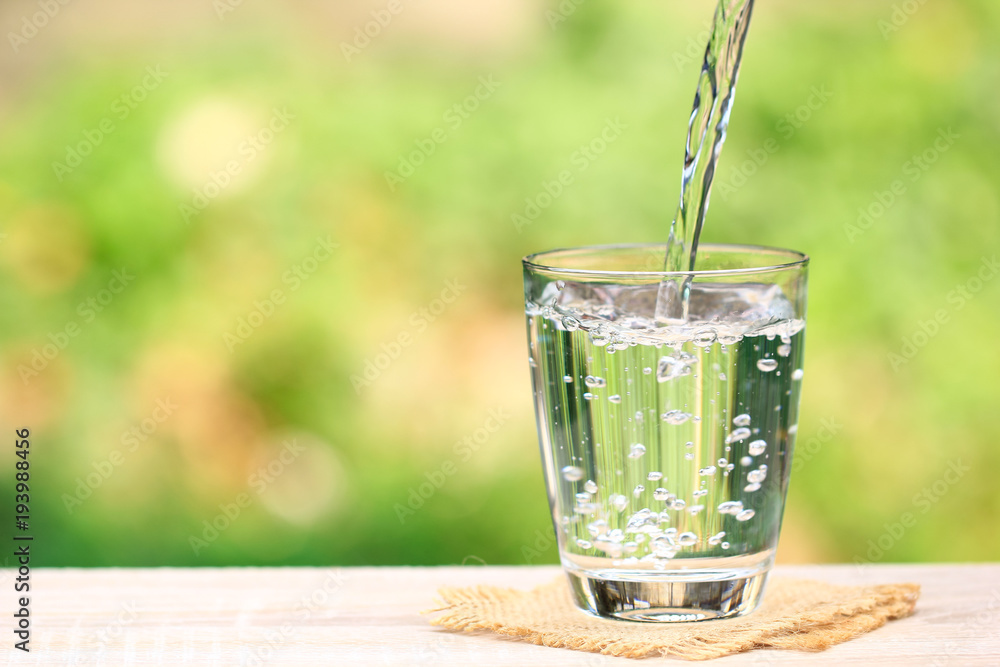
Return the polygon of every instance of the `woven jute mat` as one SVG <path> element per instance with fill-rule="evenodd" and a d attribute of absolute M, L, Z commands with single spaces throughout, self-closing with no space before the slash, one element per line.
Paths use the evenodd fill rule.
<path fill-rule="evenodd" d="M 786 649 L 818 651 L 851 639 L 912 613 L 921 589 L 915 584 L 864 586 L 838 586 L 810 580 L 771 578 L 761 605 L 754 613 L 740 618 L 679 624 L 647 623 L 607 620 L 591 617 L 574 606 L 568 584 L 563 577 L 530 591 L 486 586 L 441 589 L 442 606 L 426 613 L 442 613 L 430 623 L 453 630 L 484 630 L 536 644 L 623 657 L 640 658 L 664 656 L 692 660 L 705 660 L 757 649 Z"/>

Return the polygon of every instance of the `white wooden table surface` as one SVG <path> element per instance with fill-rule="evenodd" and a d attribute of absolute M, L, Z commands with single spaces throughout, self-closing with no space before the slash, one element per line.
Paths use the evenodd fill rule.
<path fill-rule="evenodd" d="M 416 665 L 489 667 L 499 665 L 617 665 L 684 664 L 664 659 L 631 660 L 536 646 L 483 633 L 453 633 L 432 627 L 419 612 L 432 606 L 438 586 L 492 584 L 527 588 L 550 580 L 560 572 L 556 567 L 472 567 L 406 568 L 45 569 L 32 570 L 32 635 L 29 654 L 13 649 L 12 617 L 15 601 L 12 570 L 0 571 L 1 665 Z M 715 664 L 793 665 L 1000 665 L 1000 565 L 875 565 L 862 568 L 846 566 L 778 566 L 776 574 L 846 583 L 918 582 L 924 587 L 915 615 L 819 654 L 782 651 L 761 651 L 720 659 Z"/>

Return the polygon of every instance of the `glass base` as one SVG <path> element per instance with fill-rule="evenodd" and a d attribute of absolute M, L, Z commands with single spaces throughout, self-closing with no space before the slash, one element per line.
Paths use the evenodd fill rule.
<path fill-rule="evenodd" d="M 754 571 L 738 570 L 692 570 L 658 574 L 644 572 L 641 576 L 621 577 L 626 574 L 606 570 L 600 573 L 571 570 L 567 572 L 577 605 L 586 612 L 600 617 L 631 621 L 654 622 L 686 622 L 737 617 L 753 611 L 761 598 L 769 568 Z"/>

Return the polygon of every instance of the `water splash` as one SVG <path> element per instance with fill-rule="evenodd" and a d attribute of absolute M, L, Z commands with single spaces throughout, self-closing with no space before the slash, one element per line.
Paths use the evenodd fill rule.
<path fill-rule="evenodd" d="M 694 271 L 699 239 L 709 204 L 711 189 L 719 156 L 726 138 L 746 38 L 755 0 L 720 0 L 717 7 L 698 82 L 686 140 L 679 207 L 670 228 L 664 271 Z M 660 286 L 656 309 L 657 320 L 664 321 L 686 319 L 689 284 L 689 279 L 682 281 L 666 280 Z"/>

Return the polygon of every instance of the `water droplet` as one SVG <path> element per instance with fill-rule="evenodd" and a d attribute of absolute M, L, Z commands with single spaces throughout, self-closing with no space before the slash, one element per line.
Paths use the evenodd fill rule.
<path fill-rule="evenodd" d="M 726 444 L 730 444 L 734 442 L 742 441 L 751 436 L 750 428 L 742 427 L 734 430 L 731 433 L 725 440 Z"/>
<path fill-rule="evenodd" d="M 791 376 L 792 380 L 797 380 L 795 381 L 801 380 L 804 374 L 803 370 L 801 369 L 796 369 L 792 374 Z"/>
<path fill-rule="evenodd" d="M 654 499 L 661 501 L 666 501 L 670 495 L 668 490 L 661 487 L 654 490 L 653 495 Z"/>
<path fill-rule="evenodd" d="M 577 538 L 576 543 L 579 548 L 584 550 L 588 550 L 593 548 L 593 544 L 589 541 L 585 540 L 581 538 Z"/>
<path fill-rule="evenodd" d="M 778 362 L 773 359 L 761 359 L 757 361 L 757 365 L 758 369 L 764 372 L 770 372 L 775 370 L 778 366 Z"/>
<path fill-rule="evenodd" d="M 584 470 L 575 466 L 565 466 L 561 471 L 563 478 L 568 481 L 573 482 L 581 480 L 584 476 Z"/>
<path fill-rule="evenodd" d="M 580 321 L 574 317 L 568 315 L 563 317 L 562 322 L 563 326 L 566 330 L 571 332 L 577 330 L 580 326 Z"/>
<path fill-rule="evenodd" d="M 592 480 L 588 480 L 584 485 L 585 491 L 590 494 L 596 494 L 598 490 L 598 485 Z"/>
<path fill-rule="evenodd" d="M 631 446 L 629 456 L 630 458 L 635 459 L 641 458 L 646 452 L 646 448 L 643 444 L 636 443 Z"/>
<path fill-rule="evenodd" d="M 745 467 L 747 467 L 753 464 L 753 459 L 749 456 L 745 456 L 740 459 L 740 464 Z"/>
<path fill-rule="evenodd" d="M 682 546 L 692 546 L 696 544 L 698 540 L 697 534 L 690 532 L 684 532 L 679 535 L 677 539 L 678 544 Z"/>
<path fill-rule="evenodd" d="M 584 381 L 587 386 L 593 388 L 600 388 L 605 386 L 607 382 L 603 378 L 595 376 L 587 375 Z"/>
<path fill-rule="evenodd" d="M 708 466 L 699 470 L 699 476 L 710 476 L 716 473 L 716 466 Z"/>
<path fill-rule="evenodd" d="M 733 418 L 733 424 L 738 427 L 745 427 L 750 425 L 751 421 L 751 416 L 748 414 L 741 414 Z"/>
<path fill-rule="evenodd" d="M 614 404 L 620 404 L 622 400 L 621 396 L 617 394 L 615 394 L 608 397 L 609 402 L 613 403 Z"/>
<path fill-rule="evenodd" d="M 765 450 L 767 446 L 766 441 L 758 439 L 760 440 L 755 440 L 749 443 L 748 450 L 750 455 L 755 456 L 762 454 Z"/>
<path fill-rule="evenodd" d="M 628 504 L 628 501 L 626 496 L 619 494 L 613 494 L 609 499 L 610 505 L 619 512 L 624 511 Z"/>
<path fill-rule="evenodd" d="M 573 377 L 569 375 L 565 375 L 563 378 L 563 381 L 568 384 L 573 382 Z"/>
<path fill-rule="evenodd" d="M 649 472 L 647 476 L 647 480 L 652 481 L 657 481 L 663 478 L 663 474 L 661 472 L 653 471 L 654 472 Z"/>
<path fill-rule="evenodd" d="M 641 485 L 638 485 L 634 488 L 633 493 L 634 497 L 638 498 L 645 490 L 644 486 L 640 484 Z"/>
<path fill-rule="evenodd" d="M 741 522 L 750 520 L 755 515 L 755 511 L 752 509 L 744 509 L 736 515 L 736 520 Z"/>
<path fill-rule="evenodd" d="M 782 357 L 788 357 L 791 352 L 791 346 L 787 344 L 783 344 L 778 347 L 777 350 L 778 355 Z"/>

